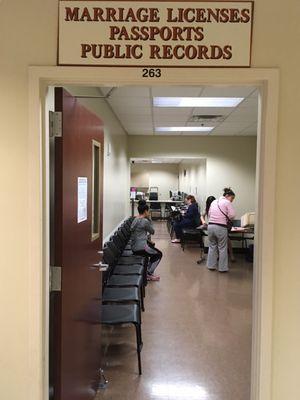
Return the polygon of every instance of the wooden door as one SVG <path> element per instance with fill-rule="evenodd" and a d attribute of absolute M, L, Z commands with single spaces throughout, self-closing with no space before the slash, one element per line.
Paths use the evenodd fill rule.
<path fill-rule="evenodd" d="M 53 219 L 52 265 L 61 266 L 61 291 L 52 291 L 50 297 L 50 383 L 53 400 L 88 400 L 94 397 L 99 375 L 100 361 L 101 330 L 100 324 L 90 319 L 88 310 L 98 308 L 100 317 L 101 305 L 101 273 L 95 266 L 102 258 L 99 252 L 102 248 L 102 213 L 103 169 L 103 123 L 99 118 L 80 104 L 77 99 L 61 88 L 55 88 L 55 110 L 62 113 L 62 137 L 55 138 L 54 206 Z"/>

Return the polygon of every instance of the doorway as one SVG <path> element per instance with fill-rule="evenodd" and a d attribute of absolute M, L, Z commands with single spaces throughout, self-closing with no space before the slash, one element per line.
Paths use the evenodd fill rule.
<path fill-rule="evenodd" d="M 169 389 L 174 397 L 174 383 L 178 378 L 178 373 L 169 367 L 167 388 L 165 383 L 166 375 L 161 380 L 158 373 L 152 374 L 153 366 L 149 365 L 149 344 L 166 364 L 176 365 L 176 358 L 172 361 L 173 351 L 169 352 L 167 342 L 176 348 L 176 357 L 182 360 L 184 366 L 181 375 L 181 381 L 187 381 L 189 376 L 194 375 L 194 381 L 190 381 L 190 390 L 200 385 L 208 398 L 211 393 L 223 399 L 235 395 L 228 389 L 239 385 L 240 398 L 250 399 L 251 339 L 251 307 L 252 267 L 244 262 L 245 250 L 250 250 L 253 242 L 253 226 L 241 227 L 241 217 L 245 212 L 255 212 L 255 174 L 258 98 L 257 87 L 213 87 L 205 85 L 201 87 L 177 86 L 152 88 L 131 86 L 100 89 L 95 88 L 67 86 L 76 103 L 84 102 L 105 119 L 101 123 L 106 131 L 119 124 L 130 139 L 128 149 L 131 159 L 131 176 L 130 187 L 136 187 L 137 198 L 149 201 L 152 220 L 161 222 L 154 225 L 157 233 L 153 238 L 163 249 L 165 255 L 161 267 L 163 280 L 154 295 L 150 286 L 146 309 L 156 307 L 155 317 L 149 321 L 147 313 L 143 319 L 144 348 L 143 358 L 148 368 L 144 381 L 151 383 L 150 393 L 155 392 L 157 400 L 162 395 L 155 387 Z M 182 245 L 183 255 L 179 246 L 170 244 L 174 232 L 170 229 L 171 239 L 167 240 L 167 226 L 171 228 L 185 209 L 183 202 L 187 194 L 195 196 L 199 210 L 204 213 L 206 197 L 213 195 L 220 197 L 224 185 L 231 186 L 237 192 L 235 230 L 230 237 L 234 247 L 235 259 L 231 253 L 230 278 L 222 280 L 216 273 L 214 277 L 206 271 L 203 253 L 200 268 L 195 261 L 200 259 L 199 251 L 190 249 L 191 243 L 187 246 Z M 118 392 L 122 392 L 121 382 L 129 381 L 134 370 L 129 360 L 117 353 L 108 360 L 106 373 L 111 382 L 104 395 L 118 398 Z M 182 328 L 179 334 L 169 317 L 176 309 L 180 318 L 176 321 Z M 105 148 L 110 142 L 110 152 L 117 153 L 112 136 L 108 132 L 105 139 Z M 117 175 L 113 184 L 115 196 L 122 197 L 122 192 Z M 206 358 L 206 364 L 210 366 L 210 377 L 200 362 L 196 365 L 193 355 L 199 360 Z M 212 376 L 222 376 L 222 384 L 209 385 Z M 139 383 L 140 397 L 150 395 L 144 385 Z M 170 303 L 163 300 L 165 292 L 172 301 L 173 309 L 169 309 Z M 148 333 L 151 325 L 156 326 L 157 335 Z M 188 105 L 172 105 L 178 99 L 183 102 L 188 100 Z M 113 114 L 112 118 L 104 108 L 104 104 L 109 105 Z M 136 157 L 132 155 L 146 155 L 151 151 L 153 158 Z M 234 343 L 239 343 L 239 351 L 234 358 Z M 108 348 L 116 349 L 117 343 L 110 343 L 107 337 Z M 223 340 L 217 340 L 216 332 L 223 332 Z M 191 289 L 199 291 L 199 296 L 190 296 Z M 203 237 L 207 238 L 207 229 L 203 229 Z M 135 141 L 140 139 L 145 143 L 144 147 L 140 140 L 137 147 Z M 179 301 L 177 293 L 185 293 Z M 160 348 L 159 344 L 161 337 L 165 338 Z M 103 329 L 105 338 L 110 333 Z M 194 314 L 188 310 L 200 310 Z M 215 340 L 215 346 L 211 346 L 211 340 Z M 99 360 L 99 365 L 103 366 L 103 359 Z M 120 365 L 117 369 L 108 365 Z M 170 311 L 161 313 L 160 308 Z M 119 353 L 124 354 L 122 345 Z M 134 391 L 129 397 L 135 398 Z M 174 157 L 181 152 L 182 157 Z M 173 213 L 171 205 L 177 209 Z M 106 170 L 105 181 L 109 176 Z M 192 366 L 198 371 L 195 375 Z M 171 104 L 165 106 L 167 99 Z M 167 269 L 171 262 L 173 268 Z M 181 400 L 186 398 L 182 392 Z M 105 159 L 113 156 L 106 154 Z M 189 334 L 185 335 L 186 326 Z M 199 158 L 190 156 L 198 154 Z M 197 280 L 200 287 L 196 289 Z M 117 155 L 116 164 L 120 161 Z M 104 215 L 107 220 L 105 206 Z M 158 100 L 164 105 L 157 104 Z M 180 391 L 177 384 L 176 391 Z"/>
<path fill-rule="evenodd" d="M 60 86 L 51 91 L 54 111 L 49 112 L 52 129 L 50 141 L 50 179 L 51 183 L 50 200 L 50 263 L 51 285 L 49 297 L 49 398 L 54 400 L 63 399 L 93 399 L 99 378 L 99 364 L 101 341 L 100 317 L 94 319 L 101 304 L 101 273 L 98 268 L 101 262 L 103 210 L 103 123 L 100 118 L 84 107 L 71 94 Z"/>
<path fill-rule="evenodd" d="M 259 161 L 258 182 L 260 189 L 257 201 L 261 213 L 258 218 L 258 226 L 256 262 L 257 269 L 255 279 L 254 334 L 253 347 L 254 361 L 252 379 L 252 399 L 268 398 L 270 389 L 268 376 L 270 372 L 271 318 L 273 234 L 272 217 L 273 210 L 274 170 L 270 166 L 275 166 L 276 127 L 278 78 L 277 73 L 271 70 L 239 70 L 239 79 L 234 81 L 232 77 L 236 75 L 237 70 L 202 70 L 202 77 L 187 77 L 182 69 L 172 69 L 164 80 L 164 84 L 171 84 L 175 81 L 186 84 L 216 83 L 229 84 L 253 84 L 261 86 L 262 114 L 259 119 L 260 132 L 258 160 Z M 45 336 L 47 316 L 42 301 L 47 285 L 47 275 L 44 281 L 40 268 L 41 262 L 45 265 L 47 258 L 47 248 L 40 235 L 40 219 L 35 218 L 37 212 L 43 215 L 43 207 L 36 190 L 41 186 L 40 175 L 35 173 L 42 167 L 39 163 L 40 157 L 39 146 L 40 132 L 40 121 L 37 117 L 40 104 L 39 90 L 42 90 L 42 103 L 45 85 L 52 84 L 63 84 L 67 83 L 93 85 L 104 84 L 108 85 L 113 82 L 116 86 L 127 83 L 140 85 L 144 84 L 143 78 L 137 78 L 139 69 L 133 68 L 129 70 L 126 79 L 122 78 L 122 70 L 101 68 L 101 72 L 91 68 L 89 78 L 86 78 L 87 69 L 57 68 L 37 68 L 31 68 L 31 100 L 30 105 L 31 143 L 33 154 L 31 169 L 32 182 L 34 182 L 32 193 L 37 193 L 31 201 L 33 219 L 32 224 L 32 232 L 38 248 L 41 252 L 35 252 L 32 258 L 32 266 L 35 277 L 32 286 L 41 284 L 40 289 L 33 292 L 34 303 L 40 305 L 31 316 L 33 327 L 31 347 L 35 348 L 34 343 Z M 33 357 L 32 364 L 33 369 L 40 365 L 39 357 Z M 39 311 L 44 315 L 44 319 L 40 320 Z M 40 350 L 42 354 L 45 350 L 42 344 Z M 44 391 L 45 386 L 41 386 L 40 391 Z M 47 221 L 43 228 L 47 228 Z M 45 174 L 43 178 L 47 181 Z M 43 254 L 42 248 L 46 250 Z M 269 222 L 264 224 L 264 220 Z"/>

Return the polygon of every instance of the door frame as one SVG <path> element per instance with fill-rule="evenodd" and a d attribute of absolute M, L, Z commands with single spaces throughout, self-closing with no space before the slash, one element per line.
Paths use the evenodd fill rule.
<path fill-rule="evenodd" d="M 142 68 L 128 68 L 116 67 L 112 68 L 33 66 L 29 68 L 29 135 L 28 140 L 29 170 L 28 181 L 30 197 L 29 201 L 30 259 L 29 318 L 30 355 L 29 370 L 33 382 L 30 388 L 30 400 L 48 400 L 48 369 L 49 281 L 48 269 L 49 263 L 49 174 L 48 141 L 46 137 L 46 119 L 44 114 L 46 90 L 48 86 L 76 85 L 81 86 L 113 86 L 136 85 L 141 86 L 186 85 L 198 86 L 205 85 L 234 85 L 241 86 L 254 85 L 259 87 L 259 103 L 256 175 L 256 221 L 253 298 L 251 400 L 272 400 L 272 342 L 273 308 L 274 225 L 275 207 L 276 149 L 278 123 L 279 83 L 279 71 L 275 68 L 205 68 L 198 69 L 180 68 L 161 68 L 162 77 L 158 79 L 142 77 Z"/>

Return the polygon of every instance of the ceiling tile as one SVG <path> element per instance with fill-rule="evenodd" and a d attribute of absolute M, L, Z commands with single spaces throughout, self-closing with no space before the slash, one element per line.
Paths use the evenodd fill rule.
<path fill-rule="evenodd" d="M 187 119 L 185 118 L 180 119 L 180 118 L 177 117 L 172 119 L 164 117 L 155 118 L 154 116 L 154 124 L 157 126 L 184 126 L 186 123 Z"/>
<path fill-rule="evenodd" d="M 150 107 L 151 105 L 150 98 L 148 97 L 132 97 L 128 96 L 130 97 L 121 97 L 109 98 L 108 101 L 113 108 L 116 106 L 119 107 L 117 106 L 124 108 L 124 110 L 137 107 Z"/>
<path fill-rule="evenodd" d="M 215 107 L 197 107 L 199 108 L 194 108 L 193 113 L 193 115 L 227 115 L 231 113 L 234 109 L 235 108 L 229 107 L 221 107 L 223 108 Z"/>
<path fill-rule="evenodd" d="M 131 118 L 134 122 L 134 120 L 137 115 L 142 116 L 146 116 L 144 117 L 150 116 L 152 115 L 151 108 L 147 107 L 130 108 L 129 110 L 124 110 L 124 107 L 122 107 L 118 113 L 119 118 Z"/>
<path fill-rule="evenodd" d="M 149 87 L 129 86 L 125 86 L 123 87 L 118 87 L 114 89 L 111 95 L 110 99 L 113 99 L 121 97 L 150 97 L 150 89 Z"/>
<path fill-rule="evenodd" d="M 219 125 L 210 133 L 184 132 L 184 136 L 195 135 L 205 136 L 213 134 L 214 135 L 250 135 L 255 134 L 257 128 L 250 128 L 251 124 L 256 126 L 258 104 L 257 99 L 258 91 L 251 87 L 227 87 L 223 86 L 207 87 L 203 91 L 201 87 L 186 86 L 158 87 L 133 87 L 125 86 L 114 89 L 108 102 L 129 134 L 138 135 L 153 135 L 153 122 L 156 127 L 161 126 L 200 126 L 199 122 L 189 122 L 192 115 L 221 115 L 227 117 L 224 122 Z M 200 95 L 202 91 L 202 96 L 227 97 L 235 96 L 240 97 L 246 96 L 250 94 L 250 96 L 242 102 L 240 106 L 234 109 L 225 107 L 217 108 L 192 108 L 152 107 L 152 101 L 151 94 L 155 96 L 171 96 L 192 97 Z M 177 136 L 182 134 L 179 132 L 160 133 L 155 135 L 172 136 Z M 217 123 L 211 121 L 206 123 L 204 121 L 205 126 L 213 126 Z M 101 88 L 103 93 L 108 93 L 111 88 Z"/>
<path fill-rule="evenodd" d="M 105 96 L 111 91 L 112 88 L 113 90 L 113 87 L 100 87 L 99 89 L 102 95 Z"/>
<path fill-rule="evenodd" d="M 258 109 L 256 109 L 252 107 L 239 107 L 233 111 L 230 115 L 238 115 L 245 118 L 252 118 L 256 120 L 258 115 Z"/>
<path fill-rule="evenodd" d="M 253 92 L 254 88 L 252 87 L 244 87 L 238 86 L 234 87 L 230 86 L 208 86 L 206 87 L 205 87 L 201 95 L 201 97 L 246 97 L 250 95 Z"/>
<path fill-rule="evenodd" d="M 250 113 L 241 113 L 237 110 L 238 111 L 235 111 L 226 118 L 225 122 L 242 122 L 253 123 L 257 121 L 257 113 L 253 112 L 254 113 L 248 112 Z"/>
<path fill-rule="evenodd" d="M 250 97 L 246 99 L 237 107 L 240 108 L 246 108 L 244 107 L 255 109 L 257 110 L 258 108 L 258 98 L 256 97 Z"/>
<path fill-rule="evenodd" d="M 213 127 L 218 125 L 220 123 L 214 123 L 210 121 L 211 122 L 198 123 L 200 122 L 188 122 L 187 121 L 186 126 L 190 126 L 192 127 L 196 126 L 200 127 L 202 126 L 209 127 Z"/>
<path fill-rule="evenodd" d="M 255 90 L 251 93 L 250 98 L 253 97 L 257 97 L 258 99 L 259 91 L 257 88 L 256 90 Z"/>
<path fill-rule="evenodd" d="M 152 116 L 150 115 L 144 115 L 136 114 L 133 119 L 132 115 L 128 114 L 124 114 L 120 115 L 120 113 L 118 116 L 122 123 L 132 124 L 139 123 L 152 124 Z"/>
<path fill-rule="evenodd" d="M 190 116 L 192 112 L 193 109 L 191 108 L 172 108 L 166 107 L 160 108 L 154 107 L 153 109 L 153 113 L 154 117 L 166 116 L 171 118 L 170 119 L 171 121 L 173 117 L 186 118 Z"/>
<path fill-rule="evenodd" d="M 246 129 L 249 125 L 249 123 L 245 121 L 239 122 L 226 122 L 226 121 L 222 123 L 221 122 L 220 127 L 223 129 Z"/>
<path fill-rule="evenodd" d="M 256 136 L 257 134 L 257 123 L 256 123 L 249 125 L 241 134 L 244 136 Z"/>
<path fill-rule="evenodd" d="M 124 127 L 129 130 L 152 130 L 152 124 L 148 123 L 124 123 Z"/>
<path fill-rule="evenodd" d="M 173 86 L 167 87 L 169 86 L 166 86 L 162 87 L 152 87 L 152 96 L 155 97 L 192 97 L 199 96 L 202 90 L 202 87 L 184 86 Z"/>
<path fill-rule="evenodd" d="M 247 123 L 239 123 L 241 122 L 233 123 L 228 123 L 224 122 L 215 128 L 212 132 L 214 134 L 219 133 L 230 134 L 234 135 L 239 133 L 243 130 L 247 128 L 250 125 Z"/>

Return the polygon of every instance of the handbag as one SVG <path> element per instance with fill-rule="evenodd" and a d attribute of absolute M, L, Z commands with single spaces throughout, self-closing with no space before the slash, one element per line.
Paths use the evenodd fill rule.
<path fill-rule="evenodd" d="M 223 212 L 219 205 L 219 201 L 217 204 L 219 209 L 224 216 L 226 217 L 227 222 L 226 226 L 227 224 L 227 228 L 228 232 L 231 232 L 232 226 L 233 228 L 233 224 L 232 220 L 229 219 L 228 215 Z"/>

